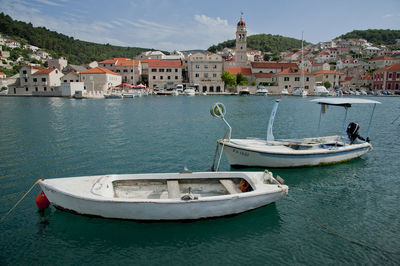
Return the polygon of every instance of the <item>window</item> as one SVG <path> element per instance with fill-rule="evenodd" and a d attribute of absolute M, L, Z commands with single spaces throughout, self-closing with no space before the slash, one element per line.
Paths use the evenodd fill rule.
<path fill-rule="evenodd" d="M 172 78 L 169 76 L 166 78 L 169 80 Z"/>
<path fill-rule="evenodd" d="M 47 91 L 47 89 L 48 88 L 44 87 L 44 91 Z"/>
<path fill-rule="evenodd" d="M 178 72 L 178 69 L 175 69 L 175 72 Z"/>
<path fill-rule="evenodd" d="M 215 65 L 214 64 L 213 69 L 216 69 L 217 67 L 217 65 Z M 217 86 L 217 88 L 218 88 L 218 87 Z"/>
<path fill-rule="evenodd" d="M 306 81 L 309 81 L 309 77 L 306 77 Z"/>
<path fill-rule="evenodd" d="M 195 77 L 199 77 L 199 73 L 197 73 L 196 72 Z"/>
<path fill-rule="evenodd" d="M 178 78 L 178 76 L 175 76 L 175 80 L 179 79 Z"/>
<path fill-rule="evenodd" d="M 23 74 L 27 74 L 27 71 L 25 70 L 23 70 Z"/>
<path fill-rule="evenodd" d="M 215 79 L 217 76 L 217 74 L 214 73 L 213 76 Z"/>
<path fill-rule="evenodd" d="M 46 82 L 46 78 L 42 78 L 42 82 Z"/>
<path fill-rule="evenodd" d="M 160 76 L 161 81 L 163 78 L 163 76 Z"/>
<path fill-rule="evenodd" d="M 85 80 L 87 78 L 84 76 L 83 75 L 82 80 Z"/>
<path fill-rule="evenodd" d="M 161 68 L 160 67 L 159 72 L 164 72 L 164 70 L 165 69 Z"/>
<path fill-rule="evenodd" d="M 204 65 L 204 68 L 207 69 L 208 69 L 208 65 Z"/>
<path fill-rule="evenodd" d="M 214 87 L 212 86 L 210 86 L 209 89 L 210 92 L 214 92 Z"/>
<path fill-rule="evenodd" d="M 171 72 L 173 70 L 169 69 L 166 69 L 166 72 Z"/>
<path fill-rule="evenodd" d="M 400 73 L 397 73 L 397 79 L 399 79 L 400 77 Z"/>
<path fill-rule="evenodd" d="M 300 81 L 300 77 L 295 77 L 295 81 Z"/>
<path fill-rule="evenodd" d="M 201 67 L 199 65 L 195 65 L 195 68 L 198 69 Z"/>
<path fill-rule="evenodd" d="M 73 80 L 70 80 L 70 82 L 73 82 Z"/>
<path fill-rule="evenodd" d="M 289 77 L 284 77 L 284 81 L 289 81 Z"/>
<path fill-rule="evenodd" d="M 133 72 L 133 69 L 131 69 L 130 72 Z"/>
<path fill-rule="evenodd" d="M 38 91 L 38 87 L 36 87 L 35 89 L 36 93 Z"/>
<path fill-rule="evenodd" d="M 67 82 L 67 80 L 62 81 L 65 82 Z"/>
<path fill-rule="evenodd" d="M 204 78 L 208 78 L 208 73 L 204 73 Z"/>
<path fill-rule="evenodd" d="M 25 91 L 28 91 L 28 87 L 24 88 L 27 90 Z"/>
<path fill-rule="evenodd" d="M 156 78 L 156 76 L 153 76 L 153 80 L 157 79 Z"/>
<path fill-rule="evenodd" d="M 124 69 L 123 72 L 128 72 L 128 70 L 126 69 Z"/>
<path fill-rule="evenodd" d="M 307 85 L 306 84 L 305 89 L 309 89 L 309 86 Z"/>
<path fill-rule="evenodd" d="M 217 86 L 216 88 L 216 92 L 221 92 L 221 90 L 220 86 Z"/>
<path fill-rule="evenodd" d="M 27 78 L 23 79 L 26 81 L 24 82 L 28 82 L 28 79 Z"/>
<path fill-rule="evenodd" d="M 152 72 L 157 72 L 157 69 L 154 69 L 153 67 Z"/>
<path fill-rule="evenodd" d="M 117 73 L 120 73 L 120 70 L 116 70 Z"/>
<path fill-rule="evenodd" d="M 37 78 L 33 78 L 33 82 L 37 82 Z"/>

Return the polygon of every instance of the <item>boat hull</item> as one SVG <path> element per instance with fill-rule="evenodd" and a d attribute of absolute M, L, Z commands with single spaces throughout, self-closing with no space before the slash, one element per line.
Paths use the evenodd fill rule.
<path fill-rule="evenodd" d="M 336 149 L 331 149 L 316 151 L 304 152 L 304 151 L 288 153 L 280 153 L 269 150 L 267 145 L 264 150 L 253 150 L 243 146 L 229 144 L 231 143 L 224 142 L 223 150 L 228 160 L 229 164 L 233 167 L 255 167 L 278 168 L 308 167 L 338 163 L 351 160 L 360 157 L 372 149 L 371 145 L 368 143 L 353 145 L 349 145 Z M 219 143 L 222 147 L 222 143 L 220 140 Z"/>
<path fill-rule="evenodd" d="M 134 220 L 191 220 L 232 215 L 237 214 L 264 206 L 282 198 L 287 194 L 288 188 L 284 185 L 280 185 L 271 190 L 256 189 L 250 192 L 209 197 L 205 197 L 186 201 L 179 198 L 175 199 L 155 200 L 141 200 L 117 198 L 111 198 L 95 196 L 76 195 L 61 190 L 44 180 L 39 183 L 43 191 L 53 206 L 59 209 L 77 214 L 107 218 Z"/>

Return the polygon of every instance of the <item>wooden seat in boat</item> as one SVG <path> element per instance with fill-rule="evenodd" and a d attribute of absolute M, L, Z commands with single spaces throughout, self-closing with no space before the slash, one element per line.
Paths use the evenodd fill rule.
<path fill-rule="evenodd" d="M 242 193 L 242 192 L 232 180 L 228 179 L 219 179 L 220 183 L 224 186 L 229 193 L 232 194 Z"/>
<path fill-rule="evenodd" d="M 168 194 L 168 198 L 180 198 L 180 191 L 179 184 L 177 180 L 167 180 Z"/>

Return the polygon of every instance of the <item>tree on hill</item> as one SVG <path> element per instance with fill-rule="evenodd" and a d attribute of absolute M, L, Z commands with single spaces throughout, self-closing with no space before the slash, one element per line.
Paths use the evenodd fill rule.
<path fill-rule="evenodd" d="M 0 13 L 0 33 L 7 35 L 20 41 L 23 43 L 27 43 L 41 48 L 46 50 L 54 57 L 58 57 L 62 56 L 68 59 L 69 63 L 74 64 L 81 64 L 88 63 L 92 61 L 100 61 L 111 58 L 120 57 L 132 58 L 145 51 L 154 49 L 149 49 L 133 47 L 127 47 L 115 46 L 108 44 L 100 44 L 77 40 L 71 37 L 47 29 L 43 27 L 33 27 L 32 23 L 27 23 L 20 21 L 13 20 L 10 16 Z"/>
<path fill-rule="evenodd" d="M 281 52 L 289 50 L 293 48 L 301 48 L 301 41 L 294 38 L 291 38 L 278 35 L 264 34 L 256 34 L 258 35 L 247 36 L 247 47 L 250 49 L 259 50 L 263 52 L 271 52 L 277 54 Z M 229 40 L 212 46 L 208 48 L 208 51 L 215 53 L 217 51 L 222 51 L 224 47 L 230 48 L 234 48 L 236 41 L 234 40 Z M 308 42 L 304 42 L 305 45 L 309 44 Z"/>
<path fill-rule="evenodd" d="M 346 39 L 358 39 L 362 38 L 367 40 L 367 41 L 377 45 L 381 44 L 388 45 L 396 44 L 396 40 L 400 38 L 400 30 L 380 29 L 370 29 L 366 30 L 355 30 L 351 32 L 339 36 L 339 38 Z"/>

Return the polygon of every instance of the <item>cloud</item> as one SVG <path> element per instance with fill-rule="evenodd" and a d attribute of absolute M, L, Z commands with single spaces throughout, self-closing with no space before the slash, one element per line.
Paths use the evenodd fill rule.
<path fill-rule="evenodd" d="M 57 6 L 63 6 L 63 5 L 57 2 L 49 0 L 35 0 L 35 1 L 46 5 Z"/>

